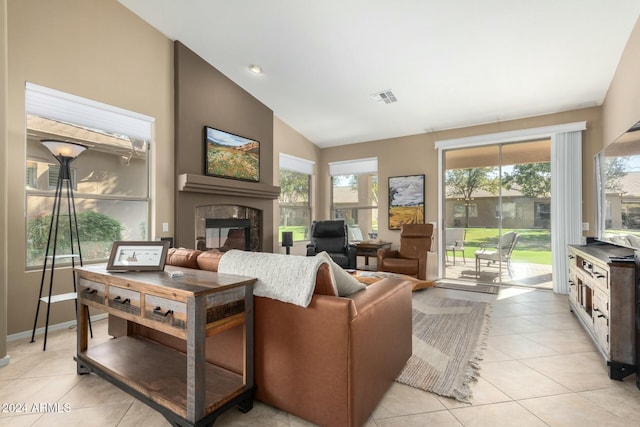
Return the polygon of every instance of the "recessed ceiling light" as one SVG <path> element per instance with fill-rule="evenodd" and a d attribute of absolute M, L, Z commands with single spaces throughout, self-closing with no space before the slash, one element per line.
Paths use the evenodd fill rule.
<path fill-rule="evenodd" d="M 255 64 L 253 64 L 249 66 L 249 70 L 256 74 L 262 74 L 263 72 L 262 68 L 259 66 Z"/>

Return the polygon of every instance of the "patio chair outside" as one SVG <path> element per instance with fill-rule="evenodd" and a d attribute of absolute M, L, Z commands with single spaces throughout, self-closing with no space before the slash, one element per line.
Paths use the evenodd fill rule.
<path fill-rule="evenodd" d="M 466 264 L 466 260 L 464 250 L 464 242 L 466 233 L 466 229 L 462 228 L 448 228 L 445 232 L 446 239 L 445 243 L 445 247 L 446 261 L 449 262 L 449 252 L 453 252 L 453 264 L 455 267 L 456 261 L 456 252 L 461 252 L 463 259 L 463 263 Z"/>
<path fill-rule="evenodd" d="M 497 246 L 496 246 L 491 249 L 483 246 L 475 252 L 476 266 L 475 264 L 476 280 L 479 276 L 482 260 L 486 260 L 488 265 L 493 263 L 500 262 L 505 263 L 510 277 L 513 277 L 513 273 L 511 261 L 511 256 L 518 239 L 518 234 L 515 232 L 509 232 L 502 235 Z"/>

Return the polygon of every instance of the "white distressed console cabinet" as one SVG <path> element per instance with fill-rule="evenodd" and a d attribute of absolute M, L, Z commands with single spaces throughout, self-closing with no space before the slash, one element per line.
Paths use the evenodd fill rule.
<path fill-rule="evenodd" d="M 585 329 L 589 333 L 608 365 L 610 378 L 619 380 L 636 371 L 635 302 L 635 264 L 633 258 L 633 250 L 605 243 L 595 243 L 587 245 L 572 245 L 568 246 L 569 268 L 569 305 Z"/>

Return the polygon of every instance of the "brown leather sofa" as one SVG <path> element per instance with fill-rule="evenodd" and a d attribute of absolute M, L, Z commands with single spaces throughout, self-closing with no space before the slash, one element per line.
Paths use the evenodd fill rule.
<path fill-rule="evenodd" d="M 383 279 L 348 297 L 337 297 L 328 265 L 322 265 L 317 276 L 315 291 L 309 306 L 303 307 L 263 297 L 254 297 L 255 332 L 254 353 L 256 396 L 258 400 L 321 426 L 359 426 L 364 424 L 411 355 L 412 349 L 412 307 L 410 282 L 399 279 Z M 206 356 L 209 361 L 237 372 L 242 371 L 242 327 L 236 327 L 207 339 Z M 180 250 L 171 250 L 166 264 L 216 271 L 221 253 Z M 184 351 L 184 342 L 159 332 L 140 327 L 134 331 Z M 118 323 L 110 323 L 110 335 L 117 336 L 125 334 L 126 324 Z"/>

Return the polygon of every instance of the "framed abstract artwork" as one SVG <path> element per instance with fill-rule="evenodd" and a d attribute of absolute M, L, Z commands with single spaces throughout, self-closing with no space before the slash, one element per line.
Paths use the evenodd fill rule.
<path fill-rule="evenodd" d="M 425 220 L 425 175 L 411 175 L 405 176 L 389 177 L 389 230 L 400 230 L 403 224 L 424 224 Z"/>

